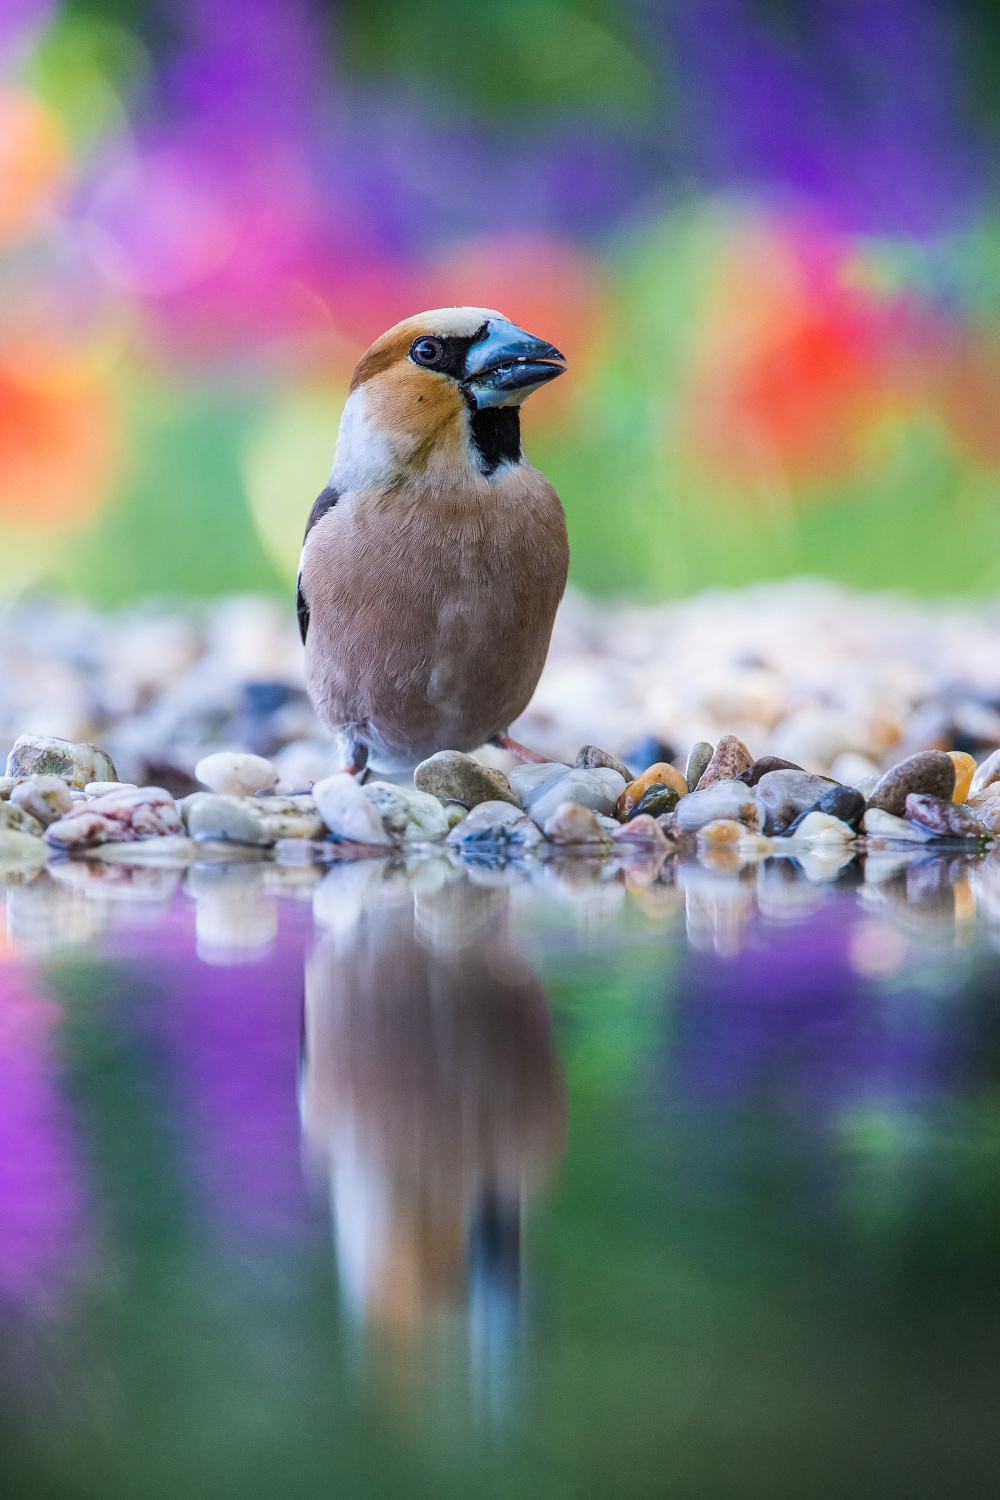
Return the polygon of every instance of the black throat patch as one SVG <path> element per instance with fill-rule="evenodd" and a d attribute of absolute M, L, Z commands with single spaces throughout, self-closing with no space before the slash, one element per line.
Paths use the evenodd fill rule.
<path fill-rule="evenodd" d="M 483 470 L 489 476 L 504 462 L 519 462 L 522 456 L 519 406 L 514 405 L 474 410 L 470 414 L 470 428 L 473 442 L 481 458 Z"/>

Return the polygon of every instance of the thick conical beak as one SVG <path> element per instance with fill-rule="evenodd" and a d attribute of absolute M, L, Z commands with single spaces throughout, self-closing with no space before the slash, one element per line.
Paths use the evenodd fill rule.
<path fill-rule="evenodd" d="M 486 336 L 469 347 L 462 386 L 479 409 L 521 404 L 534 390 L 565 372 L 566 359 L 554 346 L 533 336 L 505 320 L 493 318 L 488 321 Z"/>

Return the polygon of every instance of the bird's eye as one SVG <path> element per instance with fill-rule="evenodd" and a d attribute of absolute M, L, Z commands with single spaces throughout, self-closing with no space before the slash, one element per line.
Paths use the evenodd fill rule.
<path fill-rule="evenodd" d="M 434 366 L 440 362 L 444 354 L 443 344 L 438 339 L 426 337 L 414 342 L 410 352 L 411 356 L 415 362 L 423 366 Z"/>

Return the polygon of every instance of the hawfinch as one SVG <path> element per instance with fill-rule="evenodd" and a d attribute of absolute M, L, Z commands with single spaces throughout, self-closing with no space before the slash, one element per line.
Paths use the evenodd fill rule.
<path fill-rule="evenodd" d="M 297 600 L 309 695 L 318 714 L 345 742 L 351 771 L 404 772 L 441 749 L 471 750 L 490 741 L 509 744 L 505 732 L 528 703 L 541 673 L 569 565 L 565 515 L 553 485 L 526 462 L 521 448 L 519 406 L 530 393 L 562 373 L 566 363 L 558 350 L 487 309 L 463 307 L 426 312 L 395 325 L 368 349 L 353 372 L 330 479 L 309 513 L 300 567 Z"/>

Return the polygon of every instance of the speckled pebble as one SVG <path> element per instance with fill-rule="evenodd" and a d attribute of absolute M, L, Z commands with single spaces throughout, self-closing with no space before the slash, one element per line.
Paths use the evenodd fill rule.
<path fill-rule="evenodd" d="M 15 787 L 9 799 L 10 806 L 17 806 L 29 813 L 45 828 L 70 811 L 74 804 L 68 785 L 60 776 L 30 776 Z"/>
<path fill-rule="evenodd" d="M 577 755 L 574 769 L 594 769 L 605 768 L 614 770 L 621 774 L 627 783 L 633 782 L 633 774 L 623 762 L 608 752 L 594 745 L 583 745 Z"/>
<path fill-rule="evenodd" d="M 45 839 L 55 846 L 82 847 L 113 842 L 127 842 L 183 832 L 182 819 L 172 796 L 163 788 L 145 787 L 129 791 L 119 790 L 84 804 L 77 804 L 71 812 L 50 825 L 45 832 Z"/>
<path fill-rule="evenodd" d="M 517 803 L 508 778 L 502 771 L 482 765 L 471 756 L 457 751 L 448 750 L 439 752 L 420 763 L 414 772 L 414 782 L 417 789 L 442 801 L 454 801 L 470 809 L 485 801 L 503 801 Z"/>
<path fill-rule="evenodd" d="M 183 803 L 184 820 L 189 836 L 196 840 L 216 839 L 243 844 L 267 847 L 275 841 L 264 828 L 263 820 L 257 810 L 240 797 L 209 792 L 191 794 Z"/>
<path fill-rule="evenodd" d="M 44 825 L 26 809 L 9 801 L 0 804 L 0 830 L 5 830 L 23 833 L 38 837 L 43 833 Z"/>
<path fill-rule="evenodd" d="M 715 783 L 734 780 L 753 765 L 753 759 L 744 743 L 737 737 L 730 734 L 722 737 L 716 746 L 713 756 L 697 784 L 696 790 L 704 790 Z"/>
<path fill-rule="evenodd" d="M 914 754 L 896 765 L 884 774 L 869 798 L 867 808 L 881 810 L 900 818 L 904 814 L 907 795 L 917 793 L 950 801 L 955 787 L 956 773 L 954 763 L 944 751 L 929 750 Z"/>
<path fill-rule="evenodd" d="M 905 818 L 944 837 L 953 838 L 984 838 L 984 829 L 974 810 L 964 805 L 932 797 L 924 794 L 911 793 L 906 797 Z"/>
<path fill-rule="evenodd" d="M 546 819 L 543 829 L 545 836 L 550 842 L 563 845 L 604 844 L 608 837 L 594 811 L 588 807 L 572 802 L 564 802 Z"/>
<path fill-rule="evenodd" d="M 279 776 L 278 768 L 269 760 L 263 757 L 245 752 L 225 751 L 212 754 L 199 760 L 195 767 L 195 778 L 219 795 L 244 796 L 265 790 L 275 785 Z"/>
<path fill-rule="evenodd" d="M 380 814 L 385 829 L 407 842 L 435 842 L 445 838 L 450 826 L 446 809 L 438 797 L 422 790 L 403 787 L 384 782 L 369 782 L 362 787 L 362 791 Z"/>
<path fill-rule="evenodd" d="M 25 734 L 16 740 L 7 760 L 6 773 L 8 777 L 26 777 L 30 775 L 55 775 L 82 789 L 89 783 L 98 780 L 118 782 L 116 769 L 109 756 L 97 746 L 87 742 L 74 742 L 50 736 Z"/>
<path fill-rule="evenodd" d="M 522 811 L 507 802 L 480 803 L 447 835 L 447 843 L 462 852 L 489 857 L 519 855 L 539 845 L 542 841 L 542 834 L 534 822 Z"/>
<path fill-rule="evenodd" d="M 691 747 L 686 764 L 685 777 L 689 791 L 694 791 L 713 757 L 715 748 L 709 741 L 698 741 Z"/>

